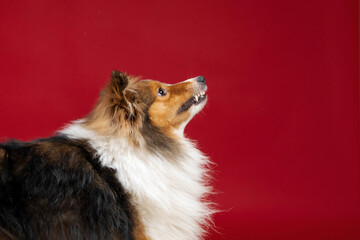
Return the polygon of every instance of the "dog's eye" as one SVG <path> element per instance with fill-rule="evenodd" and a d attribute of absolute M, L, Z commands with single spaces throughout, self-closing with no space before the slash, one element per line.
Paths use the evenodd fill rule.
<path fill-rule="evenodd" d="M 158 91 L 158 95 L 161 96 L 165 96 L 167 93 L 167 91 L 161 88 L 159 88 Z"/>

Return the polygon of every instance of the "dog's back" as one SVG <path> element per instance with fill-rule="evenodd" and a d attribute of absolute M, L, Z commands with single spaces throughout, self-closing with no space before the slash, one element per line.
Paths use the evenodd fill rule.
<path fill-rule="evenodd" d="M 63 137 L 48 138 L 29 143 L 15 142 L 0 144 L 0 237 L 7 239 L 133 239 L 132 233 L 134 222 L 132 208 L 120 183 L 116 180 L 114 170 L 105 167 L 101 167 L 91 148 L 85 141 L 73 140 Z"/>

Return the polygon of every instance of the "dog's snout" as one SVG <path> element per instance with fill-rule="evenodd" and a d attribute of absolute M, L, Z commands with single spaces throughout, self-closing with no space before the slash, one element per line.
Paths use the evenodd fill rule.
<path fill-rule="evenodd" d="M 205 77 L 201 76 L 197 77 L 197 82 L 200 82 L 206 84 L 206 82 Z"/>

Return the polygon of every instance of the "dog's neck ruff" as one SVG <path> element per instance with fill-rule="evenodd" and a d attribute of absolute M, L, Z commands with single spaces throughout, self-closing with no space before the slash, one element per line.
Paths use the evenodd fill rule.
<path fill-rule="evenodd" d="M 207 166 L 209 163 L 208 158 L 195 148 L 194 143 L 184 137 L 177 140 L 181 153 L 181 158 L 177 159 L 167 159 L 160 153 L 153 153 L 140 146 L 135 146 L 128 141 L 128 139 L 122 138 L 99 136 L 94 132 L 82 126 L 79 121 L 73 123 L 63 130 L 60 133 L 72 138 L 87 140 L 97 153 L 102 165 L 116 170 L 117 176 L 120 182 L 131 197 L 131 201 L 137 209 L 140 219 L 144 225 L 147 236 L 151 239 L 156 240 L 193 240 L 200 239 L 205 232 L 204 228 L 207 224 L 211 213 L 208 203 L 204 202 L 204 196 L 211 191 L 207 185 L 205 179 Z"/>

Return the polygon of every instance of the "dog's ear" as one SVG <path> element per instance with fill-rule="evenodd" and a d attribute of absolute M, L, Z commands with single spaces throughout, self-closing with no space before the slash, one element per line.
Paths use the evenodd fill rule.
<path fill-rule="evenodd" d="M 124 73 L 120 72 L 116 70 L 113 70 L 111 76 L 111 83 L 112 85 L 119 93 L 123 91 L 127 86 L 129 81 L 128 80 L 128 76 Z"/>
<path fill-rule="evenodd" d="M 124 113 L 123 116 L 127 119 L 134 120 L 137 114 L 136 109 L 136 102 L 137 94 L 135 91 L 128 88 L 130 77 L 124 73 L 114 70 L 111 75 L 110 88 L 109 87 L 110 92 L 111 102 L 113 106 L 113 114 L 117 112 L 120 113 Z"/>

